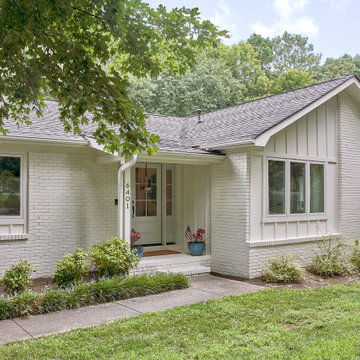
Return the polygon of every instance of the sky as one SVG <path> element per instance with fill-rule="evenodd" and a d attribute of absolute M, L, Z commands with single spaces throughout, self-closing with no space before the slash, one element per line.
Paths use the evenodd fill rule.
<path fill-rule="evenodd" d="M 144 0 L 154 7 L 163 4 L 169 9 L 175 7 L 198 7 L 202 18 L 210 20 L 221 29 L 228 30 L 231 38 L 223 41 L 229 45 L 246 39 L 254 32 L 262 35 L 271 37 L 282 34 L 285 30 L 292 33 L 299 33 L 309 38 L 309 42 L 313 44 L 315 52 L 323 54 L 322 61 L 329 57 L 339 57 L 345 53 L 355 55 L 360 53 L 360 23 L 359 19 L 360 9 L 360 0 L 354 0 Z"/>

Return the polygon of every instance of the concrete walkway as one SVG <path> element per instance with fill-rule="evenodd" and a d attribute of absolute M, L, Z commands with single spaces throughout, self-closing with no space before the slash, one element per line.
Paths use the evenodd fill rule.
<path fill-rule="evenodd" d="M 155 295 L 135 298 L 109 303 L 85 307 L 74 310 L 67 310 L 24 318 L 18 318 L 11 320 L 0 321 L 0 344 L 4 344 L 10 341 L 18 340 L 22 340 L 30 338 L 64 332 L 73 329 L 87 327 L 115 320 L 132 317 L 145 313 L 160 311 L 179 306 L 186 305 L 218 298 L 229 295 L 251 292 L 263 289 L 262 287 L 241 282 L 208 275 L 191 278 L 191 284 L 188 289 L 172 291 Z"/>

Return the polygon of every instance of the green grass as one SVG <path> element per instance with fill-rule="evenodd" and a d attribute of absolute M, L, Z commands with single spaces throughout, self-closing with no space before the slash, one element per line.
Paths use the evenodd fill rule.
<path fill-rule="evenodd" d="M 147 275 L 145 274 L 126 277 L 120 276 L 108 279 L 101 279 L 96 282 L 80 282 L 69 288 L 65 289 L 53 289 L 40 293 L 28 291 L 12 296 L 0 296 L 0 320 L 10 319 L 28 315 L 34 315 L 68 309 L 73 309 L 85 306 L 109 302 L 129 298 L 154 294 L 177 289 L 183 289 L 187 287 L 189 282 L 186 276 L 179 274 L 163 274 Z"/>
<path fill-rule="evenodd" d="M 160 313 L 147 314 L 134 318 L 85 329 L 72 331 L 64 334 L 13 343 L 0 347 L 0 359 L 257 359 L 360 359 L 360 284 L 348 285 L 338 285 L 320 289 L 304 290 L 269 290 L 221 299 L 182 307 Z"/>

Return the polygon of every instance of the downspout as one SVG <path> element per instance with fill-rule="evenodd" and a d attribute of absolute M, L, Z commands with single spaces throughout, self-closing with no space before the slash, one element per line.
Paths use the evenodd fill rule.
<path fill-rule="evenodd" d="M 118 237 L 122 239 L 123 239 L 124 233 L 124 199 L 123 178 L 123 174 L 126 169 L 130 168 L 136 163 L 138 155 L 137 154 L 133 154 L 129 160 L 119 167 L 118 174 Z"/>

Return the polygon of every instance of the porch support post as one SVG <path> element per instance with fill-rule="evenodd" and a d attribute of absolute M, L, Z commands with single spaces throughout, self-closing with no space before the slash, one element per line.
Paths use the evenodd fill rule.
<path fill-rule="evenodd" d="M 133 206 L 134 206 L 132 197 L 131 184 L 131 168 L 129 168 L 125 170 L 124 175 L 125 197 L 124 195 L 124 240 L 129 243 L 130 243 L 130 239 L 131 225 Z"/>
<path fill-rule="evenodd" d="M 128 183 L 124 182 L 124 172 L 132 167 L 136 162 L 137 158 L 137 154 L 133 154 L 130 160 L 125 163 L 119 167 L 118 174 L 118 237 L 130 242 L 130 232 L 126 235 L 124 229 L 125 214 L 125 210 L 131 210 L 131 195 L 130 178 Z M 128 194 L 125 193 L 128 192 Z"/>

